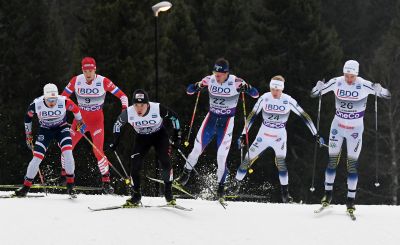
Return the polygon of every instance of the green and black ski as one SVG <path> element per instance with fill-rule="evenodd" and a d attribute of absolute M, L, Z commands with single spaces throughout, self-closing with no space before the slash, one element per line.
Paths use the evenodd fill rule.
<path fill-rule="evenodd" d="M 184 189 L 180 184 L 175 181 L 173 181 L 172 186 L 175 189 L 195 199 L 196 199 L 196 196 L 195 196 Z M 159 183 L 164 184 L 164 181 L 159 179 L 154 178 L 147 176 L 146 176 L 148 179 Z"/>
<path fill-rule="evenodd" d="M 94 211 L 104 211 L 108 210 L 125 209 L 131 209 L 131 208 L 135 209 L 140 208 L 173 208 L 184 211 L 190 211 L 194 210 L 192 208 L 188 208 L 178 205 L 172 205 L 166 204 L 164 205 L 153 205 L 155 206 L 149 205 L 130 206 L 128 206 L 120 205 L 104 207 L 102 208 L 94 208 L 88 207 L 89 210 Z"/>

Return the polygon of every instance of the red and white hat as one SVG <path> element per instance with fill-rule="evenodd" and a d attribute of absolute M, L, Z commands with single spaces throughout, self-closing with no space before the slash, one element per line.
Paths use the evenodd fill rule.
<path fill-rule="evenodd" d="M 96 62 L 94 58 L 90 57 L 84 57 L 81 62 L 82 68 L 82 70 L 96 70 Z"/>

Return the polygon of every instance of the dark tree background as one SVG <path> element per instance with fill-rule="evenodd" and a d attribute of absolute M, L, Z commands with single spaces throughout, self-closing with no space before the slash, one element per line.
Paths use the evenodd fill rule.
<path fill-rule="evenodd" d="M 360 73 L 362 77 L 388 87 L 394 96 L 391 101 L 379 101 L 378 113 L 379 117 L 379 153 L 375 153 L 375 134 L 373 98 L 369 101 L 366 117 L 363 148 L 359 162 L 360 175 L 358 201 L 367 204 L 398 204 L 399 127 L 399 96 L 400 35 L 399 0 L 305 1 L 241 0 L 174 0 L 172 9 L 159 15 L 159 101 L 178 112 L 183 129 L 187 133 L 195 98 L 186 95 L 185 89 L 188 84 L 199 80 L 210 73 L 214 60 L 220 56 L 230 60 L 232 73 L 243 78 L 263 93 L 268 90 L 268 81 L 273 75 L 282 74 L 287 80 L 285 92 L 293 96 L 315 121 L 317 113 L 317 100 L 309 98 L 309 92 L 317 80 L 341 75 L 343 63 L 349 58 L 360 61 Z M 158 1 L 106 0 L 40 0 L 30 1 L 0 1 L 0 184 L 21 183 L 31 156 L 25 145 L 23 120 L 27 107 L 32 100 L 42 94 L 42 87 L 49 82 L 55 83 L 61 92 L 71 77 L 80 73 L 80 59 L 85 56 L 92 56 L 96 59 L 99 74 L 109 77 L 130 97 L 134 89 L 143 88 L 149 91 L 151 97 L 155 98 L 154 41 L 154 18 L 150 7 Z M 299 117 L 291 116 L 288 125 L 288 163 L 291 192 L 295 199 L 311 203 L 318 203 L 323 191 L 324 172 L 328 156 L 326 149 L 319 149 L 315 180 L 316 191 L 311 193 L 314 142 L 312 136 Z M 245 186 L 249 193 L 266 196 L 271 201 L 279 201 L 279 184 L 272 151 L 267 150 L 256 163 L 254 173 L 246 178 Z M 95 159 L 88 143 L 82 140 L 74 152 L 78 185 L 99 185 L 99 175 Z M 202 174 L 189 183 L 189 187 L 194 193 L 204 189 L 204 183 L 215 183 L 216 155 L 215 142 L 211 142 L 197 166 Z M 112 142 L 112 124 L 120 112 L 120 102 L 109 94 L 104 105 L 106 136 L 106 143 Z M 57 178 L 60 172 L 59 149 L 53 143 L 41 167 L 47 179 Z M 321 125 L 321 134 L 327 138 L 331 121 L 334 115 L 334 100 L 331 94 L 323 98 Z M 347 189 L 345 163 L 343 159 L 338 170 L 335 186 L 336 203 L 343 203 Z M 127 169 L 134 136 L 132 130 L 126 127 L 119 151 Z M 207 109 L 207 95 L 201 97 L 191 139 L 191 145 Z M 233 175 L 239 164 L 239 153 L 233 141 L 228 160 L 230 171 Z M 235 122 L 234 140 L 236 140 L 243 126 L 242 108 L 240 103 Z M 145 174 L 155 176 L 153 152 L 146 159 Z M 175 154 L 173 160 L 176 176 L 182 169 L 184 162 Z M 145 183 L 145 194 L 152 195 L 156 192 L 152 184 Z M 115 178 L 115 185 L 120 193 L 124 192 L 123 184 Z M 253 139 L 261 120 L 257 122 L 249 134 Z M 255 100 L 247 98 L 248 111 L 253 106 Z M 115 166 L 119 165 L 112 154 L 106 153 Z M 375 187 L 376 169 L 381 187 Z M 184 149 L 185 153 L 191 152 L 189 147 Z M 377 167 L 374 161 L 376 154 L 378 159 Z"/>

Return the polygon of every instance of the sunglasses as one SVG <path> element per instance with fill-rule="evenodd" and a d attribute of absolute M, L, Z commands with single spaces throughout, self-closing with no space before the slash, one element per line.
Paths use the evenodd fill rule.
<path fill-rule="evenodd" d="M 46 98 L 46 101 L 50 103 L 54 103 L 57 102 L 57 98 Z"/>

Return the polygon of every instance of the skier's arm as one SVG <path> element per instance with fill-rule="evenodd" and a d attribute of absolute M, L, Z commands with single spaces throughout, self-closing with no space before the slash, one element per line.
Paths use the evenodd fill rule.
<path fill-rule="evenodd" d="M 65 88 L 61 95 L 66 96 L 68 99 L 71 95 L 75 90 L 75 85 L 77 77 L 75 77 L 77 76 L 73 77 Z"/>
<path fill-rule="evenodd" d="M 186 91 L 188 95 L 192 95 L 197 92 L 201 90 L 203 88 L 209 85 L 210 76 L 207 76 L 200 81 L 193 84 L 189 84 Z"/>
<path fill-rule="evenodd" d="M 175 112 L 168 108 L 160 104 L 160 115 L 164 120 L 165 118 L 170 120 L 173 126 L 174 130 L 180 130 L 180 125 L 177 114 Z"/>
<path fill-rule="evenodd" d="M 248 116 L 246 120 L 246 122 L 248 126 L 247 130 L 249 131 L 257 116 L 260 112 L 262 109 L 262 103 L 264 99 L 264 97 L 260 97 L 257 101 L 252 110 Z M 244 128 L 242 132 L 242 134 L 245 134 L 246 132 L 246 128 Z"/>
<path fill-rule="evenodd" d="M 254 98 L 258 98 L 259 97 L 259 93 L 257 89 L 253 87 L 249 84 L 244 81 L 243 79 L 236 77 L 235 82 L 236 88 L 238 92 L 244 92 L 250 96 Z"/>
<path fill-rule="evenodd" d="M 35 102 L 32 102 L 29 106 L 26 114 L 24 120 L 25 127 L 26 141 L 27 147 L 31 150 L 33 150 L 33 145 L 32 126 L 32 119 L 35 113 Z"/>
<path fill-rule="evenodd" d="M 67 98 L 66 101 L 65 100 L 67 110 L 73 112 L 74 116 L 74 118 L 78 121 L 82 121 L 82 117 L 78 106 L 71 100 Z"/>
<path fill-rule="evenodd" d="M 119 116 L 114 124 L 113 129 L 114 140 L 113 145 L 116 147 L 119 143 L 121 133 L 121 129 L 128 121 L 128 117 L 127 110 L 124 110 Z"/>
<path fill-rule="evenodd" d="M 316 136 L 318 133 L 314 124 L 310 116 L 298 105 L 297 101 L 292 98 L 289 102 L 290 107 L 291 111 L 292 111 L 303 119 L 304 122 L 311 132 L 313 136 Z"/>
<path fill-rule="evenodd" d="M 78 131 L 83 134 L 85 133 L 87 125 L 85 124 L 82 117 L 78 106 L 71 100 L 67 98 L 65 102 L 66 104 L 66 109 L 69 111 L 73 112 L 75 120 L 77 121 L 76 128 L 72 129 Z"/>
<path fill-rule="evenodd" d="M 25 130 L 26 135 L 31 135 L 32 133 L 32 119 L 35 113 L 36 113 L 35 108 L 35 102 L 32 102 L 29 106 L 24 118 Z"/>
<path fill-rule="evenodd" d="M 176 113 L 167 107 L 164 106 L 160 104 L 160 116 L 164 119 L 166 118 L 170 120 L 174 129 L 174 134 L 172 137 L 173 145 L 177 147 L 181 144 L 182 137 L 181 128 L 179 121 L 178 116 Z"/>
<path fill-rule="evenodd" d="M 326 83 L 321 82 L 323 81 L 318 81 L 316 85 L 312 90 L 311 93 L 311 97 L 318 97 L 320 93 L 323 95 L 331 91 L 333 91 L 337 82 L 337 78 L 334 78 L 330 80 Z"/>
<path fill-rule="evenodd" d="M 386 99 L 391 99 L 391 95 L 390 91 L 382 87 L 380 83 L 373 83 L 369 81 L 364 80 L 363 85 L 363 87 L 366 91 L 367 89 L 368 94 L 375 94 L 379 97 Z"/>
<path fill-rule="evenodd" d="M 117 87 L 110 79 L 106 78 L 104 78 L 104 89 L 109 92 L 111 93 L 116 97 L 120 99 L 122 107 L 122 110 L 126 109 L 128 106 L 128 99 L 124 92 Z"/>
<path fill-rule="evenodd" d="M 391 94 L 389 90 L 382 87 L 379 83 L 375 83 L 374 85 L 375 89 L 377 92 L 377 96 L 385 99 L 391 99 Z"/>

